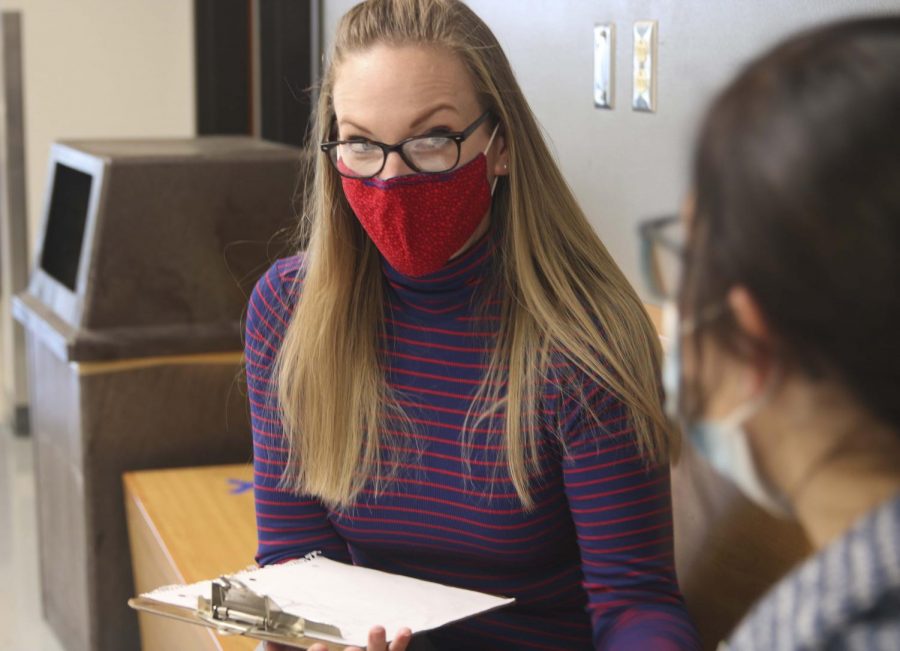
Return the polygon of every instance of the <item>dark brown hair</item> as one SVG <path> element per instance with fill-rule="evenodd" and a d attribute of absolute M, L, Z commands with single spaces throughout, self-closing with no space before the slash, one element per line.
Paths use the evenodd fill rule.
<path fill-rule="evenodd" d="M 758 303 L 775 337 L 770 352 L 792 370 L 839 379 L 874 414 L 900 431 L 900 149 L 900 16 L 851 20 L 808 31 L 788 40 L 749 64 L 714 102 L 703 124 L 694 159 L 695 204 L 681 303 L 686 315 L 699 315 L 723 304 L 729 288 L 744 285 Z M 703 337 L 743 357 L 763 344 L 741 335 L 728 309 L 699 329 L 695 349 L 699 353 Z M 696 414 L 703 400 L 695 389 L 687 412 Z"/>

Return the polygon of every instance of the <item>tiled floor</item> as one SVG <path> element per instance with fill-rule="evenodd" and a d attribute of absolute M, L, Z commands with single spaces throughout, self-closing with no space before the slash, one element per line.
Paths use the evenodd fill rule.
<path fill-rule="evenodd" d="M 64 651 L 62 647 L 43 619 L 41 614 L 35 502 L 35 490 L 31 439 L 15 437 L 6 426 L 0 426 L 0 651 Z"/>

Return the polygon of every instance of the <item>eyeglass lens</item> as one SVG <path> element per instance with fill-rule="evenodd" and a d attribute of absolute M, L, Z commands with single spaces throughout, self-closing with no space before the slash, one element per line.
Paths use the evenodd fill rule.
<path fill-rule="evenodd" d="M 457 141 L 451 138 L 440 136 L 422 136 L 410 140 L 404 143 L 401 149 L 404 161 L 416 171 L 423 172 L 444 172 L 453 169 L 458 162 L 460 150 Z M 330 150 L 332 162 L 339 171 L 346 175 L 364 177 L 372 176 L 380 172 L 386 161 L 386 151 L 378 145 L 364 141 L 341 143 Z"/>
<path fill-rule="evenodd" d="M 667 224 L 664 228 L 649 235 L 643 241 L 643 264 L 647 282 L 650 290 L 656 294 L 658 298 L 671 298 L 676 295 L 682 272 L 683 262 L 684 228 L 680 220 Z"/>

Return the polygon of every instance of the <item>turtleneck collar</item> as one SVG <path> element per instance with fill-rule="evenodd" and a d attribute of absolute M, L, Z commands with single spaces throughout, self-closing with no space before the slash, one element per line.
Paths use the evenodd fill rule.
<path fill-rule="evenodd" d="M 406 276 L 395 269 L 382 257 L 382 265 L 389 291 L 404 304 L 427 315 L 443 315 L 466 309 L 470 306 L 472 298 L 481 286 L 489 272 L 496 250 L 496 243 L 490 230 L 467 250 L 434 273 L 419 277 Z"/>

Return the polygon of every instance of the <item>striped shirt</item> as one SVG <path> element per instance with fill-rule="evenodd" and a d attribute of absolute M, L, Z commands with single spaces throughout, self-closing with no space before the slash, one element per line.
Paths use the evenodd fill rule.
<path fill-rule="evenodd" d="M 442 628 L 428 635 L 437 649 L 699 649 L 675 576 L 668 468 L 648 469 L 638 454 L 626 411 L 614 395 L 558 364 L 553 367 L 560 381 L 547 382 L 538 407 L 540 475 L 533 484 L 534 509 L 523 510 L 501 457 L 502 420 L 480 425 L 461 439 L 463 426 L 499 328 L 498 304 L 484 300 L 477 310 L 479 287 L 493 269 L 494 245 L 488 237 L 433 275 L 415 279 L 404 277 L 384 262 L 386 339 L 381 342 L 386 378 L 414 427 L 392 440 L 390 453 L 402 455 L 399 475 L 377 497 L 367 487 L 353 507 L 335 512 L 311 496 L 290 494 L 278 488 L 288 450 L 275 402 L 273 363 L 302 286 L 302 256 L 279 260 L 259 281 L 249 302 L 246 330 L 246 367 L 254 442 L 255 488 L 260 564 L 278 563 L 318 549 L 333 559 L 517 599 L 513 606 Z"/>
<path fill-rule="evenodd" d="M 735 631 L 730 641 L 719 646 L 727 651 L 804 651 L 813 649 L 876 651 L 897 651 L 900 647 L 900 517 L 900 494 L 862 518 L 849 532 L 807 561 L 775 586 L 753 609 Z"/>

